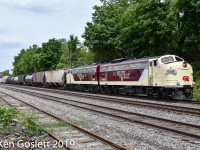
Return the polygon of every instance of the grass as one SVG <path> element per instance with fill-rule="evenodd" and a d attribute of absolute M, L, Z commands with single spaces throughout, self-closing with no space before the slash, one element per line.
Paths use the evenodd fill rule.
<path fill-rule="evenodd" d="M 65 127 L 71 129 L 70 126 L 70 125 L 63 121 L 58 121 L 60 122 L 48 123 L 43 123 L 41 126 L 41 127 L 46 129 L 47 131 L 51 132 L 51 133 L 55 131 L 56 128 Z"/>
<path fill-rule="evenodd" d="M 90 125 L 90 121 L 86 120 L 70 120 L 70 122 L 78 126 L 85 127 L 83 128 L 88 128 Z"/>
<path fill-rule="evenodd" d="M 67 129 L 71 130 L 71 126 L 67 123 L 63 121 L 58 121 L 60 122 L 48 123 L 44 123 L 40 126 L 43 128 L 44 128 L 50 132 L 52 132 L 52 133 L 56 131 L 56 128 L 62 127 L 69 128 Z M 85 128 L 89 127 L 90 124 L 89 121 L 83 120 L 72 120 L 71 118 L 70 122 L 78 126 L 84 127 Z"/>
<path fill-rule="evenodd" d="M 25 115 L 16 110 L 16 109 L 8 107 L 4 105 L 0 105 L 0 132 L 3 134 L 10 134 L 14 131 L 18 129 L 18 130 L 22 129 L 26 129 L 28 132 L 29 133 L 33 135 L 41 135 L 45 132 L 33 122 L 36 121 L 37 121 L 38 118 L 32 113 L 26 113 Z M 13 125 L 13 122 L 16 122 L 16 125 Z"/>

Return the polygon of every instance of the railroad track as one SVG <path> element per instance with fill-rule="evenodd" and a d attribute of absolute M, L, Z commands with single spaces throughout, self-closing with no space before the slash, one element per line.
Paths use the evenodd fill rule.
<path fill-rule="evenodd" d="M 60 94 L 73 96 L 87 98 L 94 100 L 99 100 L 107 102 L 111 102 L 125 105 L 123 104 L 134 106 L 144 107 L 147 108 L 160 110 L 165 111 L 169 111 L 175 113 L 182 114 L 191 115 L 195 116 L 200 117 L 200 109 L 194 108 L 185 107 L 170 105 L 169 104 L 155 103 L 143 101 L 139 101 L 123 99 L 122 98 L 99 96 L 100 95 L 87 94 L 76 92 L 56 90 L 52 89 L 39 88 L 29 87 L 25 87 L 32 90 L 36 90 L 50 92 L 56 93 L 55 92 Z M 17 88 L 24 89 L 24 87 L 18 86 L 17 87 Z"/>
<path fill-rule="evenodd" d="M 194 100 L 196 99 L 186 100 L 178 100 L 162 99 L 150 98 L 146 96 L 142 95 L 144 96 L 138 95 L 133 95 L 119 94 L 115 95 L 117 94 L 112 94 L 96 93 L 92 93 L 94 94 L 98 94 L 98 97 L 112 96 L 116 96 L 120 98 L 135 98 L 143 100 L 156 101 L 154 100 L 161 102 L 167 102 L 171 103 L 170 102 L 189 104 L 195 104 L 200 105 L 200 101 Z M 64 90 L 64 92 L 62 88 L 48 88 L 48 89 L 41 87 L 27 86 L 23 86 L 11 84 L 12 85 L 8 84 L 1 84 L 3 85 L 15 87 L 26 87 L 28 89 L 39 89 L 43 90 L 44 89 L 46 91 L 51 90 L 60 92 L 64 94 L 64 93 L 68 93 L 85 94 L 90 94 L 90 93 L 82 91 L 74 91 Z"/>
<path fill-rule="evenodd" d="M 179 135 L 187 136 L 198 139 L 199 141 L 200 137 L 200 126 L 198 125 L 190 124 L 172 120 L 155 117 L 138 113 L 128 112 L 129 111 L 120 110 L 108 107 L 97 105 L 87 103 L 69 99 L 67 98 L 62 98 L 55 96 L 51 96 L 46 94 L 36 93 L 34 90 L 34 93 L 32 92 L 21 89 L 17 89 L 9 88 L 12 90 L 26 94 L 35 96 L 46 100 L 55 101 L 60 103 L 78 108 L 97 113 L 98 114 L 105 115 L 116 118 L 123 121 L 133 123 L 137 123 L 141 124 L 171 132 L 181 134 Z"/>
<path fill-rule="evenodd" d="M 0 98 L 6 102 L 8 104 L 13 107 L 22 112 L 27 112 L 25 111 L 30 110 L 36 112 L 37 116 L 40 116 L 39 121 L 35 123 L 51 136 L 51 137 L 59 143 L 60 141 L 62 145 L 58 145 L 59 147 L 57 148 L 68 149 L 74 149 L 79 150 L 85 149 L 89 150 L 96 149 L 109 150 L 113 149 L 120 150 L 125 150 L 129 149 L 125 147 L 117 144 L 114 142 L 106 138 L 89 131 L 89 130 L 80 127 L 55 114 L 46 111 L 39 108 L 20 99 L 16 98 L 16 97 L 1 91 Z M 60 121 L 64 122 L 66 126 L 63 126 L 62 125 L 62 130 L 57 130 L 56 128 L 56 133 L 53 133 L 47 129 L 46 129 L 40 124 L 48 123 L 48 127 L 50 122 L 54 124 L 60 122 Z M 71 138 L 66 140 L 67 136 Z"/>

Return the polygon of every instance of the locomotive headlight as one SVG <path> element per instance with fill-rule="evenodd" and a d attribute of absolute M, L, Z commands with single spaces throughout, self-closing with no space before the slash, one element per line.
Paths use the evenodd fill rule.
<path fill-rule="evenodd" d="M 165 72 L 166 75 L 170 74 L 175 75 L 177 74 L 177 71 L 174 69 L 170 69 L 166 70 L 166 74 Z"/>
<path fill-rule="evenodd" d="M 187 67 L 187 62 L 184 61 L 182 66 L 185 68 Z"/>

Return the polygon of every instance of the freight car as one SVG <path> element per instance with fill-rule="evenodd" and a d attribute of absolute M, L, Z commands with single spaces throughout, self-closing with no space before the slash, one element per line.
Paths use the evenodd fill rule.
<path fill-rule="evenodd" d="M 2 80 L 3 76 L 1 74 L 0 77 L 0 83 L 3 83 L 3 78 Z"/>
<path fill-rule="evenodd" d="M 52 70 L 50 71 L 45 71 L 45 79 L 46 79 L 44 84 L 46 85 L 44 86 L 51 87 L 64 87 L 66 84 L 66 70 Z"/>
<path fill-rule="evenodd" d="M 32 85 L 33 83 L 33 75 L 32 74 L 30 75 L 31 74 L 25 76 L 25 85 Z"/>
<path fill-rule="evenodd" d="M 7 84 L 8 82 L 8 80 L 9 76 L 3 76 L 2 79 L 2 83 L 3 83 Z"/>
<path fill-rule="evenodd" d="M 25 79 L 26 75 L 19 75 L 18 78 L 18 84 L 21 85 L 25 85 Z"/>
<path fill-rule="evenodd" d="M 33 73 L 33 86 L 44 86 L 46 82 L 45 73 L 45 71 L 41 71 L 43 72 L 39 72 Z"/>
<path fill-rule="evenodd" d="M 18 84 L 18 81 L 19 77 L 17 76 L 15 77 L 14 78 L 14 84 Z"/>

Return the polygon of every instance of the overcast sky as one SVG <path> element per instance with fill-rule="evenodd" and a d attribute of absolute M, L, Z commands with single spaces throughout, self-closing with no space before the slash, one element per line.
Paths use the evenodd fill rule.
<path fill-rule="evenodd" d="M 0 71 L 9 70 L 13 68 L 12 63 L 14 61 L 14 57 L 18 54 L 21 49 L 26 48 L 34 44 L 41 46 L 41 43 L 46 42 L 51 38 L 68 38 L 71 33 L 81 38 L 81 34 L 83 34 L 86 23 L 91 21 L 92 13 L 94 11 L 92 7 L 95 5 L 100 5 L 99 0 L 0 0 Z"/>

